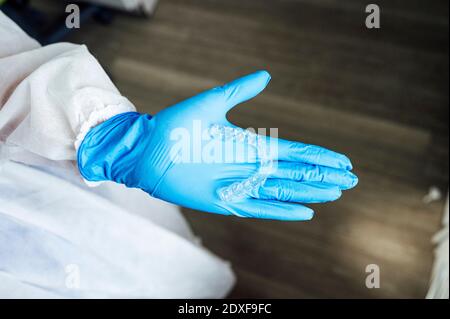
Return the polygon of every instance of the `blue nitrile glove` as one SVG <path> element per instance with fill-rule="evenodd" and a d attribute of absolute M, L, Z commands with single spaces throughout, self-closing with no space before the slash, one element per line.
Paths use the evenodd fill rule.
<path fill-rule="evenodd" d="M 259 71 L 236 80 L 221 87 L 214 88 L 163 110 L 154 116 L 132 112 L 118 115 L 91 129 L 84 139 L 78 151 L 78 166 L 83 177 L 89 181 L 110 180 L 143 190 L 154 197 L 179 205 L 207 212 L 248 217 L 288 220 L 310 220 L 313 215 L 313 210 L 297 203 L 318 203 L 336 200 L 341 196 L 341 191 L 357 185 L 357 177 L 350 172 L 352 165 L 347 157 L 320 147 L 253 134 L 237 127 L 227 121 L 226 114 L 233 107 L 254 97 L 264 89 L 270 80 L 270 75 L 265 71 Z M 273 144 L 275 148 L 267 147 Z"/>

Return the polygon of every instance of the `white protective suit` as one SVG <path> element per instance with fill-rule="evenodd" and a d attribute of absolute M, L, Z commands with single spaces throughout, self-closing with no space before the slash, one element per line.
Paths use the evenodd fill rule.
<path fill-rule="evenodd" d="M 60 43 L 42 47 L 27 35 L 0 11 L 0 298 L 71 298 L 123 297 L 174 298 L 221 298 L 228 293 L 234 282 L 234 277 L 229 265 L 200 246 L 176 206 L 152 198 L 140 190 L 127 188 L 118 184 L 107 182 L 97 187 L 90 187 L 84 183 L 76 168 L 76 149 L 90 128 L 118 113 L 136 110 L 134 106 L 122 96 L 85 46 L 66 43 Z"/>

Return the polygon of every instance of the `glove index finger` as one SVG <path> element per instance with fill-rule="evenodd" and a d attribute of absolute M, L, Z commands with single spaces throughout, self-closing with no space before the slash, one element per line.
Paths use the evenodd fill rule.
<path fill-rule="evenodd" d="M 352 170 L 353 168 L 352 164 L 348 157 L 344 155 L 319 146 L 306 144 L 280 139 L 278 141 L 278 159 L 283 161 L 300 162 L 316 165 L 325 166 L 339 169 Z"/>

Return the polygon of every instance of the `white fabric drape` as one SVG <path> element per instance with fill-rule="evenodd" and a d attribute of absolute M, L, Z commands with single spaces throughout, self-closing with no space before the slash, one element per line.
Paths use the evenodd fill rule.
<path fill-rule="evenodd" d="M 433 243 L 437 246 L 435 249 L 435 257 L 432 274 L 430 287 L 427 295 L 427 299 L 449 299 L 449 200 L 447 196 L 447 200 L 443 217 L 443 227 L 433 238 Z"/>
<path fill-rule="evenodd" d="M 82 180 L 76 168 L 76 147 L 90 128 L 118 113 L 134 110 L 134 106 L 122 96 L 95 59 L 84 46 L 62 43 L 42 47 L 28 36 L 0 11 L 0 298 L 91 298 L 95 297 L 200 298 L 220 298 L 226 295 L 234 283 L 234 276 L 228 263 L 216 257 L 200 246 L 176 206 L 157 200 L 138 190 L 107 182 L 96 188 L 89 188 Z"/>

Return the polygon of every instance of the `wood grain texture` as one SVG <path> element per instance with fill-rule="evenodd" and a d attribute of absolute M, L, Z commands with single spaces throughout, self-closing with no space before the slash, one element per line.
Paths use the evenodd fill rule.
<path fill-rule="evenodd" d="M 269 69 L 273 79 L 265 93 L 256 99 L 233 110 L 228 117 L 236 123 L 246 127 L 278 127 L 281 137 L 322 145 L 346 153 L 353 161 L 361 183 L 356 189 L 348 192 L 336 203 L 314 206 L 317 214 L 313 221 L 306 223 L 290 223 L 250 220 L 211 215 L 185 210 L 185 214 L 206 247 L 232 263 L 238 277 L 238 282 L 230 297 L 342 298 L 347 297 L 422 298 L 426 293 L 432 261 L 431 235 L 438 229 L 443 205 L 441 201 L 426 205 L 421 201 L 430 185 L 448 186 L 448 1 L 377 1 L 382 9 L 381 30 L 366 30 L 364 24 L 364 1 L 310 0 L 285 1 L 215 0 L 162 0 L 154 18 L 150 20 L 118 15 L 112 25 L 87 24 L 69 40 L 86 44 L 112 76 L 119 89 L 143 112 L 152 113 L 203 90 L 257 69 Z M 374 263 L 381 267 L 381 288 L 370 290 L 365 287 L 365 266 Z"/>

